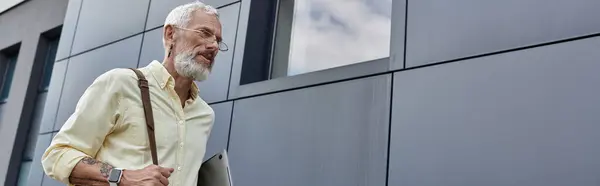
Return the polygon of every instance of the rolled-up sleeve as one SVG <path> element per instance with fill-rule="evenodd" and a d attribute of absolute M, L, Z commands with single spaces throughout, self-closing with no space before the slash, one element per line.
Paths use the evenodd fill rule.
<path fill-rule="evenodd" d="M 121 85 L 118 70 L 111 70 L 99 76 L 85 91 L 79 100 L 73 113 L 64 124 L 44 153 L 41 160 L 44 172 L 50 177 L 63 183 L 69 184 L 69 177 L 73 169 L 81 159 L 87 156 L 93 157 L 102 145 L 106 135 L 112 131 L 118 120 L 122 112 L 120 89 Z M 61 99 L 73 99 L 64 97 Z"/>

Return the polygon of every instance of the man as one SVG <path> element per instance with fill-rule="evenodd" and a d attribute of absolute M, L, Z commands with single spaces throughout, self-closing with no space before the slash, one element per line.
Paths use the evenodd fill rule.
<path fill-rule="evenodd" d="M 205 153 L 206 143 L 213 125 L 214 113 L 210 106 L 198 96 L 199 91 L 193 80 L 202 81 L 206 79 L 213 66 L 214 59 L 221 47 L 221 27 L 217 10 L 210 6 L 199 2 L 195 2 L 177 7 L 167 16 L 162 36 L 165 49 L 165 57 L 162 63 L 155 61 L 140 70 L 148 80 L 155 125 L 156 144 L 159 166 L 153 165 L 149 145 L 145 118 L 137 76 L 131 69 L 113 69 L 99 76 L 86 90 L 80 99 L 74 112 L 54 138 L 41 159 L 45 173 L 50 177 L 69 185 L 109 185 L 108 176 L 117 173 L 121 178 L 119 184 L 111 181 L 110 185 L 126 186 L 131 185 L 196 185 L 198 171 Z"/>

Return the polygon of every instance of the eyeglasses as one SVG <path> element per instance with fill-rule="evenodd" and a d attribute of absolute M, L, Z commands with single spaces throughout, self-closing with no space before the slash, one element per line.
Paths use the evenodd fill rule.
<path fill-rule="evenodd" d="M 196 30 L 184 28 L 179 27 L 175 26 L 173 27 L 178 28 L 180 29 L 194 32 L 198 33 L 201 38 L 207 39 L 211 38 L 213 42 L 216 41 L 216 36 L 210 32 L 205 30 Z M 219 46 L 219 50 L 222 51 L 228 51 L 228 47 L 225 43 L 221 41 L 217 41 Z"/>

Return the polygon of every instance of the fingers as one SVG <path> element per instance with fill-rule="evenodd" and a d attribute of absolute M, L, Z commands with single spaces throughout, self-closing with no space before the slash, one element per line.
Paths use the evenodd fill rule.
<path fill-rule="evenodd" d="M 167 178 L 163 176 L 160 178 L 160 181 L 163 185 L 168 186 L 169 184 L 169 182 Z"/>
<path fill-rule="evenodd" d="M 158 180 L 152 180 L 151 185 L 154 186 L 169 186 L 164 184 L 160 181 Z"/>
<path fill-rule="evenodd" d="M 147 166 L 151 171 L 153 175 L 154 178 L 162 185 L 163 185 L 167 186 L 169 183 L 168 179 L 174 170 L 173 168 L 166 168 L 154 165 Z"/>
<path fill-rule="evenodd" d="M 157 182 L 161 184 L 159 185 L 168 185 L 168 183 L 169 183 L 167 178 L 169 177 L 164 175 L 163 174 L 160 170 L 162 170 L 162 168 L 157 169 L 156 171 L 152 172 L 152 176 L 155 180 Z M 170 174 L 169 172 L 168 174 Z"/>
<path fill-rule="evenodd" d="M 171 168 L 164 168 L 160 167 L 159 170 L 162 175 L 167 178 L 169 178 L 171 174 L 173 171 L 173 169 Z"/>

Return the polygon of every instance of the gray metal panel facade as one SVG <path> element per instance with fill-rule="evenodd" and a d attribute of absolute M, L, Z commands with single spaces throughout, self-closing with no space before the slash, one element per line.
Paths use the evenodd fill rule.
<path fill-rule="evenodd" d="M 162 27 L 147 31 L 144 34 L 144 38 L 139 61 L 138 67 L 143 67 L 148 65 L 154 60 L 161 61 L 164 59 L 165 53 L 162 41 L 163 28 Z"/>
<path fill-rule="evenodd" d="M 64 184 L 56 180 L 52 179 L 46 175 L 44 173 L 42 180 L 42 185 L 45 186 L 64 186 Z M 57 132 L 54 132 L 50 134 L 52 134 L 52 137 L 53 139 Z M 46 147 L 50 145 L 50 141 L 48 141 Z M 43 153 L 45 149 L 46 148 L 44 146 L 42 151 L 40 152 Z M 43 155 L 39 155 L 39 159 L 41 159 L 41 156 Z M 31 177 L 31 174 L 30 175 Z"/>
<path fill-rule="evenodd" d="M 218 53 L 214 71 L 206 82 L 199 83 L 201 96 L 212 106 L 216 116 L 205 158 L 224 148 L 229 150 L 233 181 L 237 186 L 292 186 L 296 185 L 335 186 L 357 185 L 364 186 L 439 186 L 514 185 L 518 186 L 599 185 L 600 134 L 599 95 L 600 44 L 599 3 L 595 0 L 517 0 L 495 1 L 465 0 L 406 0 L 392 2 L 390 57 L 305 74 L 240 85 L 244 53 L 249 51 L 247 40 L 252 0 L 205 0 L 220 9 L 224 40 L 230 51 Z M 164 56 L 161 39 L 163 21 L 171 8 L 189 0 L 69 0 L 61 0 L 62 5 L 54 5 L 65 15 L 59 47 L 35 147 L 28 185 L 62 185 L 43 174 L 39 160 L 52 137 L 71 114 L 81 94 L 98 75 L 113 68 L 145 66 L 152 60 L 162 60 Z M 31 0 L 0 15 L 0 50 L 20 42 L 22 48 L 17 67 L 19 73 L 7 104 L 0 105 L 0 142 L 2 149 L 24 149 L 25 144 L 15 143 L 22 109 L 34 112 L 34 104 L 24 104 L 25 94 L 32 61 L 35 39 L 44 29 L 38 29 L 32 34 L 23 28 L 13 29 L 8 28 L 19 23 L 10 20 L 17 16 L 32 17 L 28 13 L 36 6 L 47 6 L 55 1 Z M 17 174 L 7 171 L 11 152 L 0 152 L 0 183 Z"/>
<path fill-rule="evenodd" d="M 596 33 L 600 32 L 600 22 L 595 21 L 600 14 L 597 10 L 600 6 L 600 1 L 594 0 L 510 0 L 492 1 L 470 0 L 408 0 L 408 6 L 406 60 L 407 67 L 417 66 L 506 50 Z"/>
<path fill-rule="evenodd" d="M 63 23 L 69 2 L 68 0 L 28 0 L 0 14 L 0 52 L 1 52 L 12 46 L 19 44 L 17 50 L 19 52 L 7 102 L 1 105 L 2 109 L 0 113 L 0 161 L 0 185 L 14 185 L 19 178 L 19 168 L 22 160 L 22 156 L 25 152 L 27 148 L 27 138 L 30 128 L 29 123 L 33 120 L 32 115 L 36 109 L 36 98 L 39 80 L 41 73 L 34 73 L 44 65 L 36 58 L 40 55 L 38 52 L 38 46 L 46 40 L 42 34 L 54 29 L 59 29 Z M 53 96 L 47 99 L 57 99 L 58 93 Z M 21 176 L 21 178 L 26 178 L 26 176 Z"/>
<path fill-rule="evenodd" d="M 28 177 L 28 180 L 27 184 L 30 185 L 41 185 L 44 178 L 45 177 L 47 177 L 44 173 L 42 166 L 41 161 L 40 161 L 45 150 L 46 149 L 42 147 L 48 147 L 50 144 L 52 137 L 53 133 L 44 133 L 46 134 L 41 134 L 38 136 L 36 146 L 34 160 L 32 163 L 31 170 Z"/>
<path fill-rule="evenodd" d="M 58 61 L 54 64 L 53 71 L 50 83 L 50 85 L 47 97 L 52 98 L 47 100 L 44 106 L 44 112 L 42 116 L 42 121 L 39 133 L 46 133 L 54 131 L 54 125 L 56 118 L 57 112 L 59 107 L 59 103 L 63 84 L 68 62 L 68 60 L 64 60 L 62 61 Z"/>
<path fill-rule="evenodd" d="M 387 136 L 388 132 L 391 83 L 391 75 L 383 75 L 338 83 L 256 97 L 235 101 L 231 129 L 229 156 L 232 165 L 231 172 L 234 176 L 234 183 L 242 185 L 284 185 L 295 186 L 314 185 L 341 186 L 352 185 L 385 186 L 387 159 Z"/>
<path fill-rule="evenodd" d="M 57 60 L 63 59 L 70 56 L 73 42 L 73 37 L 75 36 L 75 32 L 78 19 L 83 0 L 69 0 L 68 8 L 65 14 L 65 18 L 63 24 L 63 31 L 62 31 L 56 56 Z"/>
<path fill-rule="evenodd" d="M 125 1 L 119 0 L 90 0 L 83 1 L 80 12 L 77 27 L 74 38 L 71 55 L 80 53 L 115 41 L 142 32 L 145 25 L 146 14 L 149 4 L 149 0 L 129 0 Z"/>
<path fill-rule="evenodd" d="M 159 27 L 163 25 L 166 17 L 170 11 L 172 9 L 181 4 L 192 2 L 194 0 L 151 0 L 151 2 L 148 14 L 146 29 L 148 30 L 154 28 Z M 223 7 L 229 4 L 239 1 L 240 0 L 203 0 L 203 2 L 217 8 Z"/>
<path fill-rule="evenodd" d="M 600 170 L 600 137 L 597 132 L 600 128 L 600 109 L 599 64 L 600 54 L 596 51 L 600 44 L 600 37 L 591 38 L 479 58 L 454 63 L 402 72 L 394 74 L 394 88 L 390 158 L 390 185 L 409 185 L 430 186 L 445 185 L 534 186 L 558 186 L 567 185 L 592 186 L 600 184 L 597 174 Z"/>
<path fill-rule="evenodd" d="M 233 102 L 231 101 L 229 102 L 225 102 L 211 105 L 215 113 L 215 122 L 212 129 L 206 149 L 206 155 L 204 157 L 205 160 L 209 158 L 214 154 L 220 152 L 224 149 L 227 149 L 229 138 L 230 127 L 231 121 L 231 115 L 233 107 Z"/>

